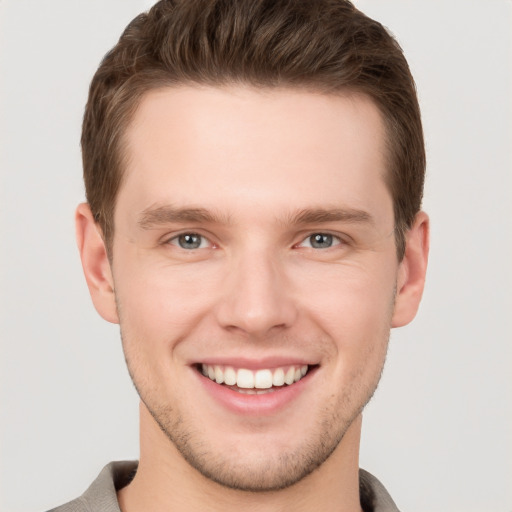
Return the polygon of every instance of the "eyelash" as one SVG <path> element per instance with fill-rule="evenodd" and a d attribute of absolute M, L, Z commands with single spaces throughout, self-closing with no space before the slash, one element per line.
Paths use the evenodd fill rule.
<path fill-rule="evenodd" d="M 315 232 L 308 235 L 299 243 L 292 247 L 304 247 L 321 250 L 324 249 L 329 249 L 337 246 L 347 244 L 344 240 L 338 236 L 327 232 L 320 232 Z M 186 232 L 173 236 L 164 243 L 177 246 L 184 250 L 189 251 L 206 248 L 201 246 L 205 240 L 211 244 L 211 243 L 207 237 L 195 232 Z M 187 239 L 187 237 L 200 239 L 199 246 L 186 248 L 179 243 L 181 238 Z M 327 247 L 314 247 L 314 243 L 322 244 L 318 237 L 328 238 L 326 239 L 332 243 Z M 309 246 L 302 245 L 308 241 L 312 241 Z M 317 238 L 314 242 L 311 240 L 315 237 Z M 211 245 L 215 248 L 215 243 Z"/>

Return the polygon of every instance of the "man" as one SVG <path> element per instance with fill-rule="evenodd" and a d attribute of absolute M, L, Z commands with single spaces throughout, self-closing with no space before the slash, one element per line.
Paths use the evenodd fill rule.
<path fill-rule="evenodd" d="M 76 215 L 77 239 L 86 278 L 96 310 L 109 322 L 119 323 L 128 369 L 140 396 L 140 462 L 110 463 L 83 496 L 55 511 L 261 510 L 383 511 L 398 510 L 378 479 L 357 468 L 362 411 L 377 386 L 385 360 L 390 328 L 405 325 L 414 318 L 423 290 L 428 250 L 428 217 L 420 210 L 425 162 L 421 121 L 412 78 L 399 46 L 383 28 L 343 0 L 180 0 L 159 2 L 147 13 L 135 18 L 102 63 L 93 80 L 84 119 L 82 144 L 87 203 L 79 206 Z"/>

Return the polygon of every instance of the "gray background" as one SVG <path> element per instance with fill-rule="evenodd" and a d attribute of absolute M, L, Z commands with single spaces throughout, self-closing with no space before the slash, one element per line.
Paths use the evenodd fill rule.
<path fill-rule="evenodd" d="M 413 324 L 393 333 L 388 362 L 381 386 L 365 415 L 360 465 L 379 476 L 404 511 L 512 511 L 512 268 L 512 3 L 506 0 L 422 1 L 360 0 L 356 5 L 391 28 L 403 47 L 416 78 L 424 117 L 428 154 L 428 182 L 424 204 L 432 219 L 432 246 L 427 288 L 420 313 Z M 117 328 L 99 319 L 90 302 L 74 242 L 73 209 L 83 198 L 79 144 L 79 130 L 88 84 L 102 55 L 112 46 L 128 21 L 151 3 L 147 0 L 0 0 L 0 319 L 1 511 L 41 511 L 79 495 L 108 460 L 138 457 L 137 398 L 125 370 Z"/>

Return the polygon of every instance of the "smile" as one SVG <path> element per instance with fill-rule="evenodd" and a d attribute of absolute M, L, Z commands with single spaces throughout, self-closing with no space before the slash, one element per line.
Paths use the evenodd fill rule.
<path fill-rule="evenodd" d="M 309 365 L 294 365 L 279 367 L 271 369 L 264 369 L 252 370 L 244 368 L 235 368 L 231 366 L 201 364 L 200 367 L 202 374 L 218 384 L 222 384 L 229 387 L 235 391 L 248 394 L 260 394 L 274 391 L 274 387 L 290 386 L 303 378 L 308 373 Z"/>

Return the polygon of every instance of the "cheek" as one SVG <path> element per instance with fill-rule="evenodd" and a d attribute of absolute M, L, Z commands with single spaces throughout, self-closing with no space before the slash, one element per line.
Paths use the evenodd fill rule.
<path fill-rule="evenodd" d="M 358 267 L 332 269 L 320 279 L 318 273 L 314 286 L 308 285 L 308 293 L 301 292 L 300 295 L 307 299 L 304 308 L 313 323 L 320 328 L 326 338 L 331 341 L 331 359 L 337 367 L 338 379 L 344 382 L 353 381 L 366 374 L 366 381 L 379 374 L 385 358 L 394 302 L 394 272 L 370 271 Z"/>
<path fill-rule="evenodd" d="M 335 330 L 338 328 L 346 332 L 353 329 L 353 334 L 362 333 L 373 328 L 381 329 L 384 323 L 388 329 L 393 309 L 396 270 L 391 270 L 387 272 L 383 266 L 366 267 L 359 265 L 339 265 L 326 268 L 321 272 L 310 273 L 314 278 L 303 278 L 297 295 L 303 297 L 308 309 L 317 318 L 323 318 L 323 323 Z"/>
<path fill-rule="evenodd" d="M 122 326 L 129 339 L 144 340 L 144 344 L 153 347 L 159 344 L 169 345 L 174 343 L 187 333 L 210 309 L 213 299 L 213 293 L 218 287 L 213 278 L 204 272 L 194 271 L 185 265 L 179 267 L 163 266 L 146 267 L 141 264 L 132 268 L 120 268 L 114 275 L 117 302 Z"/>

